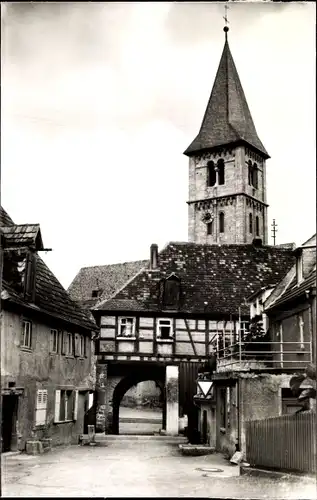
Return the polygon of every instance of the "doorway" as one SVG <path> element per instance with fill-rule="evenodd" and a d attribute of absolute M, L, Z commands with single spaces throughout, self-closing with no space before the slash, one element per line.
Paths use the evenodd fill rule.
<path fill-rule="evenodd" d="M 2 395 L 2 423 L 1 427 L 2 447 L 1 451 L 4 452 L 11 451 L 14 439 L 12 438 L 16 437 L 16 422 L 18 402 L 18 396 L 14 395 Z"/>

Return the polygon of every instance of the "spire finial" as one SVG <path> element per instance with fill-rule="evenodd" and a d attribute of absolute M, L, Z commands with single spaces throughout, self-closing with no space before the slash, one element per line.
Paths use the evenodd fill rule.
<path fill-rule="evenodd" d="M 227 32 L 229 31 L 229 27 L 227 26 L 229 23 L 228 19 L 227 12 L 229 8 L 229 7 L 226 3 L 224 7 L 225 9 L 225 16 L 223 16 L 223 17 L 225 21 L 225 27 L 223 29 L 225 33 L 226 41 L 227 39 Z"/>

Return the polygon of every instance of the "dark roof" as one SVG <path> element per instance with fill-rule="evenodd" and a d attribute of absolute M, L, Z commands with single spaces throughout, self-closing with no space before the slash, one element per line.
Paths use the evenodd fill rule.
<path fill-rule="evenodd" d="M 8 247 L 10 241 L 10 249 L 4 252 L 3 278 L 1 294 L 1 298 L 4 303 L 7 301 L 35 310 L 89 330 L 95 329 L 96 325 L 90 318 L 89 314 L 71 299 L 69 295 L 38 254 L 35 255 L 36 262 L 35 295 L 34 301 L 30 302 L 24 295 L 22 274 L 25 272 L 23 266 L 19 266 L 26 260 L 26 248 L 29 244 L 33 244 L 34 238 L 38 238 L 40 231 L 38 224 L 34 225 L 27 224 L 22 226 L 16 226 L 4 210 L 1 210 L 1 214 L 6 214 L 3 218 L 6 224 L 11 224 L 11 226 L 2 226 L 0 230 L 4 233 L 5 247 Z M 15 232 L 16 227 L 29 229 L 29 230 Z M 21 250 L 21 244 L 22 240 L 24 246 Z M 15 235 L 21 235 L 18 239 Z"/>
<path fill-rule="evenodd" d="M 265 310 L 270 312 L 270 310 L 277 309 L 281 306 L 294 301 L 302 296 L 305 296 L 305 292 L 313 288 L 316 288 L 316 268 L 314 268 L 304 280 L 298 284 L 296 277 L 293 279 L 282 295 Z"/>
<path fill-rule="evenodd" d="M 15 225 L 14 224 L 14 223 L 10 216 L 7 213 L 1 205 L 0 208 L 0 227 L 3 226 Z"/>
<path fill-rule="evenodd" d="M 69 287 L 68 292 L 72 298 L 86 308 L 91 308 L 97 303 L 110 297 L 122 287 L 143 268 L 148 266 L 149 262 L 148 260 L 134 261 L 109 265 L 87 267 L 81 268 Z M 93 291 L 99 292 L 99 297 L 92 297 Z"/>
<path fill-rule="evenodd" d="M 10 224 L 10 225 L 1 227 L 1 230 L 5 236 L 6 246 L 34 246 L 38 250 L 43 250 L 44 248 L 39 224 L 27 224 L 19 225 Z"/>
<path fill-rule="evenodd" d="M 179 311 L 185 313 L 224 315 L 238 315 L 240 305 L 242 314 L 248 314 L 249 308 L 243 304 L 246 298 L 253 292 L 262 287 L 280 281 L 296 261 L 291 250 L 271 246 L 257 247 L 250 245 L 211 245 L 191 243 L 176 243 L 170 242 L 159 254 L 159 268 L 156 272 L 145 269 L 140 272 L 120 291 L 108 300 L 102 302 L 95 307 L 94 314 L 99 314 L 103 311 L 123 311 L 130 312 L 137 311 L 160 312 L 162 308 L 160 298 L 161 280 L 167 278 L 171 273 L 175 273 L 180 280 L 181 286 L 181 297 Z"/>
<path fill-rule="evenodd" d="M 235 143 L 243 141 L 257 149 L 264 157 L 269 158 L 268 154 L 257 134 L 246 99 L 230 49 L 227 40 L 226 40 L 211 94 L 203 119 L 200 130 L 197 136 L 184 153 L 188 156 L 199 151 Z"/>

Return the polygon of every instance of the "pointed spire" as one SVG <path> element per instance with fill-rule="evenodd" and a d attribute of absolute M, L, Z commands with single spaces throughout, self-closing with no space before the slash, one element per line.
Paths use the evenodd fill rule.
<path fill-rule="evenodd" d="M 229 29 L 227 25 L 224 27 L 225 37 L 225 43 L 218 69 L 211 94 L 203 119 L 200 130 L 197 136 L 184 153 L 189 156 L 194 153 L 220 146 L 241 142 L 247 143 L 263 154 L 265 158 L 269 158 L 268 154 L 257 134 L 238 74 L 229 46 L 227 36 Z"/>

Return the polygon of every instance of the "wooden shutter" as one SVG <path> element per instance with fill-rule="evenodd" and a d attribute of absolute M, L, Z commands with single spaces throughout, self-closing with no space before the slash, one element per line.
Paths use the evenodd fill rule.
<path fill-rule="evenodd" d="M 61 333 L 62 340 L 61 345 L 61 354 L 65 355 L 67 352 L 67 332 L 64 331 L 62 332 Z"/>
<path fill-rule="evenodd" d="M 47 403 L 47 390 L 38 390 L 37 393 L 36 407 L 35 418 L 35 425 L 45 425 L 46 421 Z"/>
<path fill-rule="evenodd" d="M 73 420 L 77 420 L 78 408 L 78 391 L 76 390 L 74 391 L 73 406 Z"/>
<path fill-rule="evenodd" d="M 80 350 L 80 335 L 76 333 L 74 337 L 74 345 L 75 349 L 74 350 L 75 356 L 79 357 L 81 353 Z"/>
<path fill-rule="evenodd" d="M 54 418 L 54 422 L 59 422 L 60 420 L 60 413 L 61 395 L 61 390 L 56 390 L 55 393 L 55 401 Z"/>
<path fill-rule="evenodd" d="M 91 342 L 90 335 L 88 335 L 85 337 L 84 352 L 84 356 L 87 357 L 89 356 L 90 350 L 90 346 Z"/>

